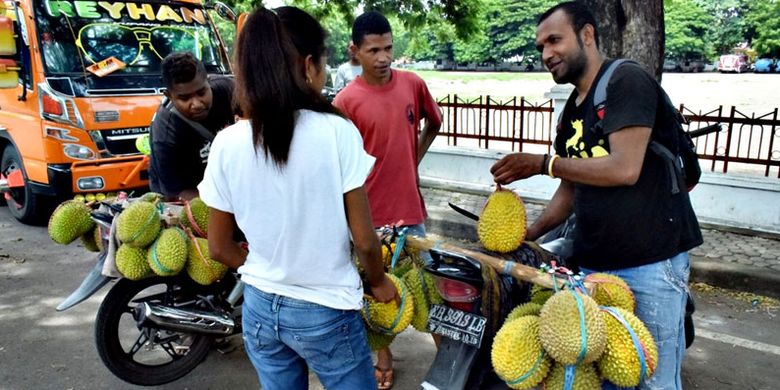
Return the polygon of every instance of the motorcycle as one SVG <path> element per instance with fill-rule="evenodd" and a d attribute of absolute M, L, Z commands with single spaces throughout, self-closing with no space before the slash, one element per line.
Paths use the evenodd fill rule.
<path fill-rule="evenodd" d="M 94 294 L 111 281 L 116 281 L 100 304 L 95 321 L 95 341 L 99 356 L 106 367 L 117 377 L 132 384 L 148 386 L 159 385 L 179 379 L 191 371 L 205 359 L 215 341 L 241 333 L 240 307 L 244 285 L 234 273 L 229 273 L 220 281 L 208 286 L 203 286 L 194 282 L 185 274 L 166 277 L 149 277 L 136 281 L 106 275 L 106 263 L 112 260 L 114 248 L 111 227 L 115 218 L 123 209 L 119 206 L 103 202 L 97 210 L 92 212 L 92 219 L 96 222 L 104 248 L 98 255 L 96 263 L 77 289 L 56 307 L 57 311 L 64 311 L 82 302 Z"/>

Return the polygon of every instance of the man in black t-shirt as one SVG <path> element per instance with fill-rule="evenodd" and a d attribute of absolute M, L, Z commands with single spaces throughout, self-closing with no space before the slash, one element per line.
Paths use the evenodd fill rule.
<path fill-rule="evenodd" d="M 150 190 L 163 194 L 166 198 L 190 200 L 198 195 L 197 186 L 203 178 L 212 139 L 217 132 L 227 126 L 234 123 L 234 107 L 232 103 L 234 84 L 233 79 L 225 76 L 216 76 L 209 78 L 203 64 L 190 53 L 186 52 L 172 53 L 162 61 L 162 80 L 166 88 L 165 99 L 157 111 L 151 125 L 150 136 L 151 151 L 150 170 Z"/>
<path fill-rule="evenodd" d="M 566 2 L 553 7 L 540 17 L 536 34 L 536 45 L 556 84 L 572 83 L 575 88 L 564 109 L 554 144 L 557 154 L 553 156 L 518 153 L 505 156 L 491 168 L 495 181 L 502 184 L 544 173 L 562 180 L 544 213 L 528 228 L 527 239 L 535 240 L 566 220 L 573 212 L 576 217 L 572 263 L 585 273 L 606 272 L 622 277 L 629 285 L 636 298 L 636 314 L 647 326 L 657 343 L 659 355 L 654 375 L 639 386 L 643 389 L 681 389 L 680 368 L 685 349 L 684 320 L 689 266 L 687 251 L 702 243 L 702 236 L 687 193 L 683 191 L 673 192 L 670 184 L 678 177 L 671 177 L 663 159 L 648 148 L 651 139 L 677 150 L 673 142 L 674 118 L 670 108 L 664 102 L 664 91 L 644 69 L 633 63 L 620 64 L 609 80 L 602 119 L 594 107 L 594 90 L 603 72 L 610 63 L 599 51 L 596 23 L 588 9 L 579 2 Z"/>

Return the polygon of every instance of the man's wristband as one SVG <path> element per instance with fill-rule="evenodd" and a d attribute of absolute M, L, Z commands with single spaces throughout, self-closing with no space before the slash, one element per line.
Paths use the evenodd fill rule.
<path fill-rule="evenodd" d="M 539 174 L 545 175 L 546 171 L 548 160 L 550 156 L 549 154 L 544 154 L 540 168 Z"/>
<path fill-rule="evenodd" d="M 553 166 L 555 161 L 559 158 L 559 155 L 555 154 L 557 155 L 553 155 L 549 160 L 547 167 L 547 172 L 550 177 L 555 178 L 553 170 Z"/>

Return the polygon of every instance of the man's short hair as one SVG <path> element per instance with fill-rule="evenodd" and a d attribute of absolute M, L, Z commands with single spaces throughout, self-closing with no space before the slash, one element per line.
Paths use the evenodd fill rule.
<path fill-rule="evenodd" d="M 585 25 L 589 24 L 593 26 L 594 32 L 594 39 L 597 47 L 599 47 L 598 27 L 594 17 L 586 5 L 582 3 L 574 1 L 567 1 L 554 6 L 543 13 L 538 19 L 537 26 L 540 24 L 556 11 L 561 10 L 568 16 L 575 33 L 579 35 L 579 33 Z"/>
<path fill-rule="evenodd" d="M 206 69 L 202 62 L 196 58 L 191 52 L 177 52 L 169 55 L 163 60 L 161 65 L 162 71 L 162 79 L 163 85 L 170 90 L 174 84 L 178 84 L 190 82 L 200 75 L 206 76 Z"/>
<path fill-rule="evenodd" d="M 388 33 L 392 33 L 390 24 L 386 17 L 377 11 L 369 11 L 356 18 L 352 27 L 352 40 L 356 46 L 360 46 L 363 42 L 365 36 L 372 34 L 382 35 Z"/>

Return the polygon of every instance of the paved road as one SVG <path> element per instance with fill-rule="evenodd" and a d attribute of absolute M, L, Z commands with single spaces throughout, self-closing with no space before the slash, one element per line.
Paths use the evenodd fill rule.
<path fill-rule="evenodd" d="M 24 226 L 12 219 L 5 208 L 0 208 L 0 389 L 130 389 L 137 388 L 117 380 L 102 365 L 95 349 L 93 337 L 93 323 L 96 311 L 107 289 L 72 309 L 61 314 L 53 309 L 78 283 L 93 263 L 92 257 L 76 244 L 61 247 L 48 240 L 45 228 Z M 698 293 L 699 310 L 696 315 L 699 335 L 684 364 L 685 389 L 776 389 L 780 378 L 780 332 L 776 310 L 758 310 L 748 303 L 726 296 Z M 215 351 L 189 376 L 161 388 L 168 389 L 236 389 L 257 388 L 257 378 L 242 349 L 240 337 L 231 340 L 236 349 L 224 355 Z M 417 389 L 435 352 L 430 336 L 408 331 L 399 336 L 393 347 L 396 357 L 397 389 Z M 311 389 L 321 389 L 314 379 Z"/>

